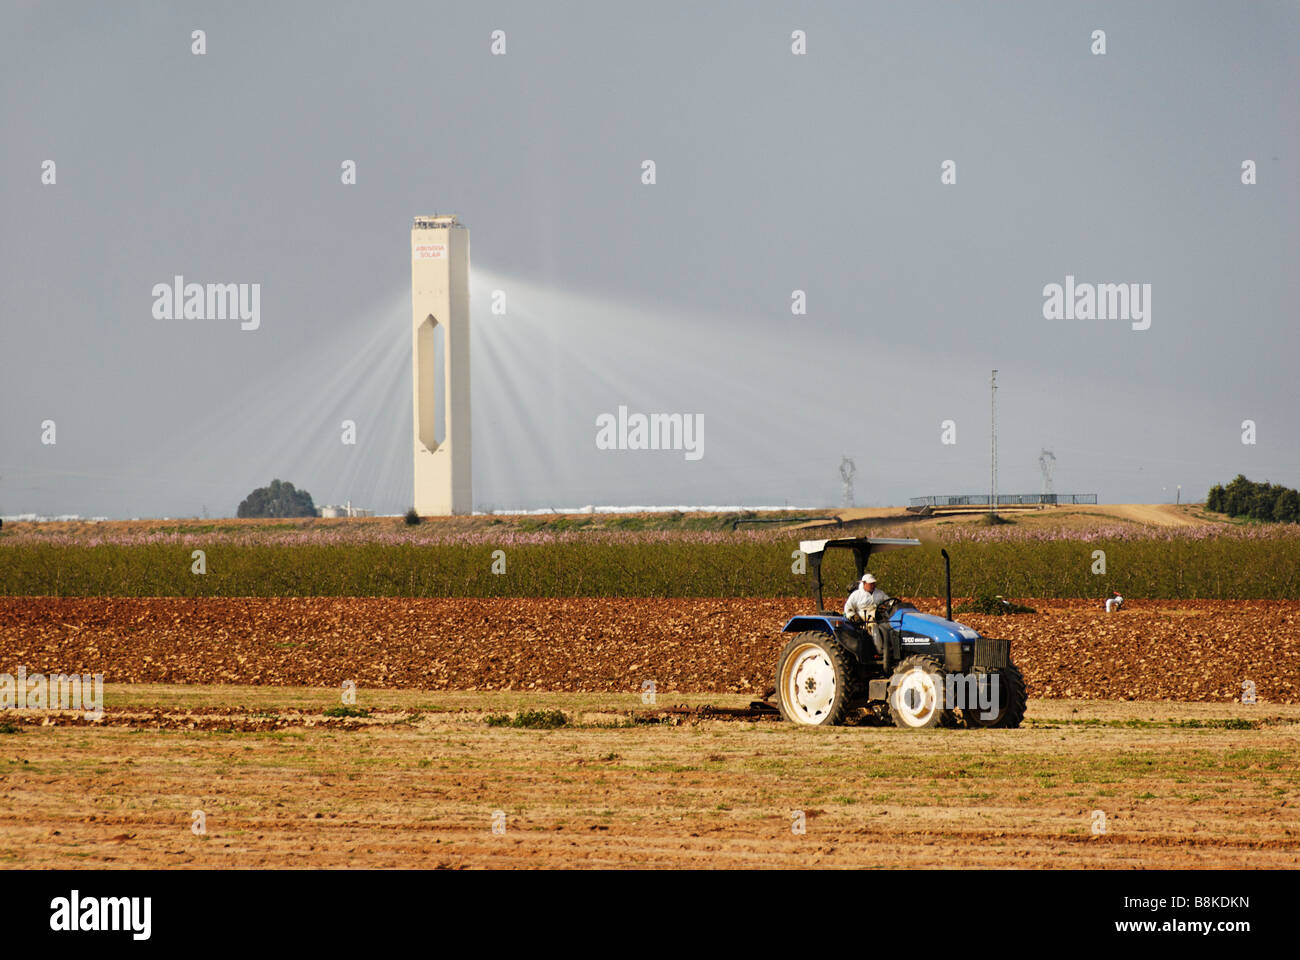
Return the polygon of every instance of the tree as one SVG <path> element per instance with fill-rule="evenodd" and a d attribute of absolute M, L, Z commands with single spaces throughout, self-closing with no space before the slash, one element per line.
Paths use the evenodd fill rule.
<path fill-rule="evenodd" d="M 269 486 L 255 489 L 238 505 L 237 516 L 241 518 L 268 517 L 314 517 L 317 513 L 310 493 L 305 490 L 296 490 L 293 484 L 275 478 Z"/>
<path fill-rule="evenodd" d="M 1278 484 L 1252 482 L 1240 474 L 1225 486 L 1214 485 L 1207 496 L 1206 505 L 1208 509 L 1235 517 L 1243 517 L 1266 522 L 1300 522 L 1300 492 Z"/>
<path fill-rule="evenodd" d="M 1249 500 L 1249 514 L 1250 518 L 1263 521 L 1271 521 L 1273 517 L 1272 510 L 1275 497 L 1271 496 L 1267 486 L 1259 486 L 1252 493 Z"/>
<path fill-rule="evenodd" d="M 1224 490 L 1223 486 L 1219 484 L 1215 484 L 1211 488 L 1207 496 L 1206 505 L 1208 510 L 1215 512 L 1225 512 L 1224 505 Z"/>
<path fill-rule="evenodd" d="M 1224 511 L 1231 516 L 1239 516 L 1249 512 L 1250 504 L 1250 496 L 1253 485 L 1244 475 L 1238 474 L 1225 488 Z"/>
<path fill-rule="evenodd" d="M 1277 496 L 1273 511 L 1274 519 L 1280 522 L 1300 523 L 1300 492 L 1293 489 L 1284 489 Z"/>

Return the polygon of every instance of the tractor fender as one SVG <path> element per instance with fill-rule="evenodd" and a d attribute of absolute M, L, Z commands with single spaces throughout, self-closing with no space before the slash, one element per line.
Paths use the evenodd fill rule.
<path fill-rule="evenodd" d="M 786 623 L 782 630 L 783 633 L 804 632 L 819 632 L 835 636 L 837 625 L 843 622 L 842 618 L 834 618 L 827 616 L 802 615 L 793 617 Z"/>
<path fill-rule="evenodd" d="M 828 615 L 805 615 L 792 617 L 781 631 L 785 633 L 812 632 L 823 633 L 833 637 L 854 659 L 860 661 L 870 656 L 872 652 L 869 648 L 868 635 L 858 630 L 849 628 L 849 623 L 846 618 L 832 614 Z"/>

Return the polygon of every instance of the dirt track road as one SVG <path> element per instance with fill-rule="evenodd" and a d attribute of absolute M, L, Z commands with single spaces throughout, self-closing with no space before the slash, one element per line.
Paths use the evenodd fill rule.
<path fill-rule="evenodd" d="M 1007 517 L 1024 526 L 1055 525 L 1071 528 L 1084 528 L 1111 520 L 1162 527 L 1197 526 L 1226 520 L 1206 519 L 1212 516 L 1196 505 L 1150 504 L 1072 504 L 1037 509 L 1012 507 L 1000 508 Z M 833 511 L 844 522 L 870 521 L 878 525 L 893 522 L 906 524 L 918 532 L 938 530 L 939 524 L 976 524 L 982 514 L 977 510 L 955 510 L 924 519 L 908 513 L 905 507 L 884 507 L 880 508 L 847 508 Z M 800 529 L 824 528 L 824 520 L 801 525 Z"/>

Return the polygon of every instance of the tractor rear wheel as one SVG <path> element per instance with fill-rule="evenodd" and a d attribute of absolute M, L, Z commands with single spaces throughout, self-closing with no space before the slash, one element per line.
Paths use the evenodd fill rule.
<path fill-rule="evenodd" d="M 956 714 L 944 705 L 946 690 L 946 670 L 937 658 L 917 655 L 905 659 L 897 665 L 889 681 L 888 690 L 889 711 L 896 727 L 911 729 L 920 729 L 956 726 Z"/>
<path fill-rule="evenodd" d="M 837 725 L 843 722 L 856 695 L 857 685 L 851 657 L 831 635 L 815 632 L 801 632 L 793 635 L 779 656 L 776 674 L 776 696 L 781 715 L 788 721 L 803 725 Z"/>
<path fill-rule="evenodd" d="M 1027 703 L 1027 688 L 1021 671 L 1013 663 L 1005 668 L 989 672 L 998 680 L 996 697 L 988 711 L 989 716 L 985 716 L 985 711 L 978 709 L 963 709 L 962 716 L 967 728 L 1019 728 L 1024 717 Z"/>

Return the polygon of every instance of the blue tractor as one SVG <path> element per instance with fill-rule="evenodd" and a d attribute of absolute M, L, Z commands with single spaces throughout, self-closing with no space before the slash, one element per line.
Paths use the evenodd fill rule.
<path fill-rule="evenodd" d="M 782 629 L 790 637 L 777 662 L 775 697 L 783 718 L 802 725 L 835 725 L 865 713 L 907 729 L 953 726 L 1013 728 L 1022 724 L 1028 695 L 1022 673 L 1010 659 L 1010 641 L 985 637 L 951 618 L 951 571 L 948 554 L 944 549 L 947 618 L 924 613 L 899 598 L 881 601 L 863 622 L 852 622 L 839 611 L 824 609 L 821 565 L 827 549 L 851 550 L 860 582 L 872 553 L 920 545 L 919 540 L 896 538 L 843 538 L 800 542 L 807 561 L 817 613 L 792 617 Z"/>

